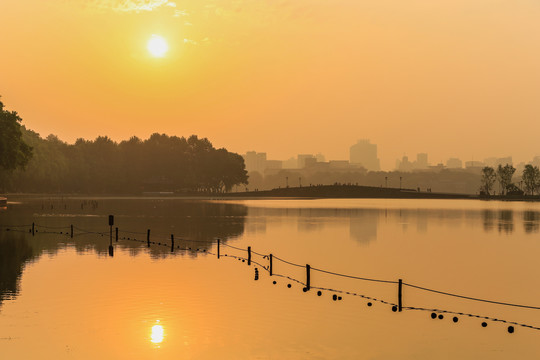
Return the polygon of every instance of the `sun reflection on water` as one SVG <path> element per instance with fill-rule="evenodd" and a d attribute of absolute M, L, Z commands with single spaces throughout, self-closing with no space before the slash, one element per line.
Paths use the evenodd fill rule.
<path fill-rule="evenodd" d="M 154 325 L 151 330 L 151 342 L 155 344 L 159 344 L 163 341 L 164 337 L 164 331 L 163 326 L 159 325 Z"/>

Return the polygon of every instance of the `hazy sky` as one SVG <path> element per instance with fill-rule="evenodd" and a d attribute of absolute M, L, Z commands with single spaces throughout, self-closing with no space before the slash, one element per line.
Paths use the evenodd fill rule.
<path fill-rule="evenodd" d="M 26 126 L 45 136 L 52 132 L 70 143 L 78 137 L 91 138 L 106 134 L 119 141 L 133 135 L 145 137 L 156 131 L 183 136 L 197 134 L 208 138 L 217 146 L 242 153 L 248 150 L 267 151 L 269 159 L 286 158 L 296 154 L 322 152 L 329 159 L 348 159 L 348 147 L 362 137 L 378 144 L 383 168 L 392 168 L 396 158 L 406 154 L 414 158 L 417 152 L 428 152 L 432 163 L 452 157 L 478 160 L 485 157 L 513 155 L 515 161 L 527 161 L 540 154 L 540 4 L 537 0 L 202 0 L 166 1 L 0 0 L 0 94 L 8 109 L 18 110 Z M 145 46 L 154 33 L 166 39 L 170 49 L 164 58 L 153 58 Z"/>

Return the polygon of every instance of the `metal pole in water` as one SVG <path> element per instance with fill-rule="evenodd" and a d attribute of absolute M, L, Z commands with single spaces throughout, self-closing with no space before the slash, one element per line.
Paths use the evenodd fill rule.
<path fill-rule="evenodd" d="M 32 226 L 32 236 L 34 236 L 35 230 L 35 224 L 33 221 Z"/>
<path fill-rule="evenodd" d="M 147 246 L 150 247 L 150 229 L 148 229 L 147 232 Z"/>
<path fill-rule="evenodd" d="M 217 239 L 217 257 L 219 260 L 220 256 L 220 239 Z"/>
<path fill-rule="evenodd" d="M 272 276 L 273 274 L 273 256 L 271 253 L 269 256 L 269 275 Z"/>
<path fill-rule="evenodd" d="M 70 237 L 73 238 L 74 228 L 73 230 L 73 225 L 71 225 L 70 228 L 71 230 Z"/>
<path fill-rule="evenodd" d="M 248 246 L 248 266 L 251 265 L 251 248 L 252 247 Z"/>
<path fill-rule="evenodd" d="M 402 310 L 402 279 L 399 279 L 398 284 L 398 311 L 401 312 Z"/>
<path fill-rule="evenodd" d="M 174 236 L 175 235 L 171 234 L 171 252 L 174 252 Z"/>
<path fill-rule="evenodd" d="M 119 231 L 117 226 L 115 229 L 115 238 L 116 242 L 118 242 L 119 236 Z"/>
<path fill-rule="evenodd" d="M 309 264 L 306 264 L 306 286 L 307 290 L 310 290 L 310 270 L 311 268 Z"/>

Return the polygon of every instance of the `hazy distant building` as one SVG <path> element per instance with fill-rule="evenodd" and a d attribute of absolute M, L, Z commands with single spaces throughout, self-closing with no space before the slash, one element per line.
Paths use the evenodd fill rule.
<path fill-rule="evenodd" d="M 371 144 L 369 140 L 358 140 L 358 142 L 350 147 L 350 164 L 360 164 L 365 168 L 370 171 L 380 171 L 380 161 L 377 156 L 377 144 Z"/>
<path fill-rule="evenodd" d="M 508 157 L 504 157 L 500 158 L 492 157 L 484 159 L 484 162 L 485 166 L 496 168 L 498 167 L 498 165 L 504 166 L 504 165 L 508 164 L 512 165 L 513 164 L 512 157 L 510 156 Z"/>
<path fill-rule="evenodd" d="M 266 167 L 267 171 L 269 169 L 275 170 L 276 169 L 282 169 L 283 167 L 283 161 L 279 160 L 267 160 L 266 163 Z"/>
<path fill-rule="evenodd" d="M 480 161 L 476 161 L 472 160 L 474 161 L 466 161 L 465 164 L 465 168 L 468 169 L 480 169 L 484 167 L 486 165 L 482 162 Z"/>
<path fill-rule="evenodd" d="M 267 164 L 267 157 L 266 153 L 258 153 L 254 151 L 250 151 L 243 155 L 245 163 L 246 169 L 249 172 L 256 171 L 262 174 L 266 170 Z"/>
<path fill-rule="evenodd" d="M 463 166 L 463 161 L 457 158 L 449 158 L 446 163 L 447 168 L 452 169 L 461 169 Z"/>
<path fill-rule="evenodd" d="M 349 161 L 345 160 L 332 160 L 330 161 L 329 162 L 329 168 L 333 170 L 342 169 L 350 169 L 350 165 Z"/>
<path fill-rule="evenodd" d="M 418 152 L 416 161 L 413 167 L 415 168 L 413 169 L 427 169 L 429 165 L 428 162 L 428 154 L 426 153 L 419 153 Z"/>
<path fill-rule="evenodd" d="M 283 161 L 282 168 L 285 169 L 297 169 L 298 167 L 298 161 L 296 158 L 292 157 L 287 160 Z"/>
<path fill-rule="evenodd" d="M 298 168 L 301 169 L 305 167 L 306 167 L 306 162 L 310 163 L 315 162 L 317 161 L 315 157 L 311 154 L 299 154 L 298 157 Z"/>
<path fill-rule="evenodd" d="M 535 166 L 539 167 L 540 169 L 540 156 L 535 156 L 531 162 L 532 165 Z"/>
<path fill-rule="evenodd" d="M 413 170 L 413 163 L 409 161 L 408 156 L 403 156 L 401 160 L 402 161 L 398 160 L 396 162 L 396 169 L 400 171 L 408 172 Z"/>

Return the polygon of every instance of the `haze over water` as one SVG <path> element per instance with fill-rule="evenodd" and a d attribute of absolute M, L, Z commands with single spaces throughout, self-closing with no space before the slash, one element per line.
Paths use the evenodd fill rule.
<path fill-rule="evenodd" d="M 29 199 L 11 205 L 0 214 L 2 226 L 38 223 L 36 237 L 25 231 L 0 231 L 3 263 L 10 269 L 2 272 L 0 295 L 0 348 L 7 358 L 34 358 L 46 355 L 51 358 L 216 358 L 392 358 L 421 359 L 536 358 L 540 353 L 537 330 L 516 326 L 514 334 L 507 333 L 507 324 L 487 320 L 487 328 L 481 326 L 483 319 L 460 316 L 456 324 L 446 312 L 444 319 L 431 320 L 429 311 L 392 312 L 390 305 L 357 296 L 323 290 L 319 298 L 315 288 L 303 293 L 303 285 L 277 275 L 285 275 L 305 283 L 305 269 L 274 260 L 272 278 L 263 268 L 269 261 L 257 254 L 269 254 L 297 264 L 348 275 L 387 280 L 403 279 L 406 283 L 472 297 L 536 306 L 540 291 L 534 285 L 539 274 L 535 265 L 539 247 L 540 206 L 535 203 L 461 201 L 369 200 L 284 200 L 230 201 L 171 199 L 115 199 L 95 198 L 97 208 L 84 199 Z M 404 287 L 404 306 L 434 308 L 474 314 L 539 326 L 537 310 L 515 308 L 458 299 Z M 396 304 L 398 285 L 349 279 L 312 270 L 310 286 L 348 291 Z M 106 253 L 109 244 L 107 214 L 113 213 L 120 231 L 113 258 Z M 217 260 L 215 243 L 184 242 L 185 238 L 203 240 L 222 239 L 221 258 Z M 253 265 L 226 255 L 246 257 L 246 246 L 253 248 Z M 193 249 L 170 252 L 170 234 L 174 232 L 177 246 Z M 146 231 L 150 227 L 152 240 L 167 245 L 146 247 Z M 72 222 L 76 227 L 74 239 L 66 235 Z M 8 253 L 17 255 L 18 263 L 4 260 Z M 84 235 L 80 229 L 106 233 Z M 343 296 L 342 301 L 332 301 L 332 294 Z M 255 281 L 255 267 L 260 277 Z"/>

